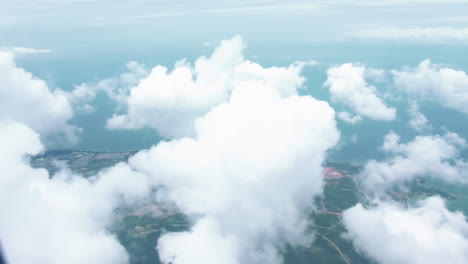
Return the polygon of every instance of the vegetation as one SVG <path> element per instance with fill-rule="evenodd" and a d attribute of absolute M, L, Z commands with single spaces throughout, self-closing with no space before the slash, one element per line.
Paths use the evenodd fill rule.
<path fill-rule="evenodd" d="M 308 232 L 315 238 L 310 245 L 303 247 L 294 247 L 288 246 L 282 250 L 285 264 L 325 263 L 362 264 L 373 263 L 355 250 L 351 242 L 344 237 L 346 231 L 341 220 L 341 213 L 345 210 L 364 200 L 358 190 L 352 176 L 359 172 L 360 168 L 353 165 L 330 162 L 326 162 L 326 167 L 333 167 L 334 171 L 338 172 L 344 177 L 327 178 L 324 190 L 324 195 L 312 201 L 317 209 L 310 217 L 310 226 Z M 158 253 L 156 249 L 158 238 L 166 232 L 175 232 L 186 231 L 190 229 L 190 224 L 187 218 L 175 210 L 168 210 L 155 206 L 139 214 L 134 213 L 138 208 L 119 208 L 116 212 L 117 219 L 110 229 L 114 233 L 130 255 L 130 264 L 160 263 Z M 42 155 L 31 157 L 31 162 L 34 166 L 48 169 L 52 174 L 60 168 L 53 161 L 65 162 L 73 171 L 86 177 L 95 174 L 99 171 L 122 161 L 126 161 L 134 152 L 117 153 L 105 153 L 82 151 L 59 150 L 46 152 Z M 468 214 L 468 189 L 464 186 L 456 186 L 429 180 L 417 179 L 406 188 L 395 187 L 390 193 L 392 199 L 408 206 L 415 203 L 420 199 L 430 196 L 438 195 L 446 199 L 451 210 L 461 210 Z M 161 210 L 166 212 L 160 216 L 151 215 L 151 210 Z"/>

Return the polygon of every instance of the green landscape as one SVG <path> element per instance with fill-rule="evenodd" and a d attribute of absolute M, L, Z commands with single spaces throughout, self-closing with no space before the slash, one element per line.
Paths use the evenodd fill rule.
<path fill-rule="evenodd" d="M 360 167 L 355 165 L 333 162 L 327 162 L 325 172 L 326 183 L 322 197 L 310 201 L 316 205 L 317 210 L 310 215 L 310 226 L 309 230 L 314 239 L 308 247 L 287 247 L 282 250 L 285 264 L 325 263 L 364 264 L 374 262 L 356 250 L 350 241 L 343 236 L 346 230 L 341 221 L 341 212 L 353 206 L 359 202 L 366 204 L 365 199 L 356 187 L 353 175 L 359 173 Z M 154 200 L 148 200 L 133 207 L 122 207 L 115 211 L 115 221 L 110 231 L 116 234 L 119 240 L 126 249 L 130 257 L 130 264 L 160 263 L 156 246 L 158 238 L 166 232 L 186 231 L 190 229 L 190 219 L 180 213 L 174 205 L 158 203 Z M 60 169 L 60 163 L 66 163 L 72 171 L 85 177 L 96 174 L 97 172 L 120 162 L 126 161 L 136 152 L 100 152 L 86 151 L 57 150 L 46 152 L 40 155 L 31 157 L 33 167 L 47 169 L 52 175 Z M 425 179 L 418 179 L 411 183 L 409 188 L 395 188 L 390 192 L 391 198 L 406 206 L 414 204 L 420 199 L 435 195 L 443 197 L 451 210 L 459 210 L 468 213 L 468 195 L 467 188 Z"/>

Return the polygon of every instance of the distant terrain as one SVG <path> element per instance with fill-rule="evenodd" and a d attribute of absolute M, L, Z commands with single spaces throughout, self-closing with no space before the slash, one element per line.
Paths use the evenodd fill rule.
<path fill-rule="evenodd" d="M 352 176 L 360 171 L 360 167 L 343 163 L 327 162 L 324 173 L 326 182 L 323 197 L 310 200 L 317 208 L 316 212 L 310 215 L 311 220 L 310 232 L 314 234 L 315 240 L 307 248 L 287 248 L 283 250 L 285 264 L 318 263 L 373 263 L 354 249 L 350 241 L 346 240 L 342 235 L 347 232 L 340 220 L 342 212 L 359 202 L 366 203 L 358 191 Z M 180 213 L 173 204 L 163 204 L 150 199 L 134 207 L 123 207 L 116 210 L 116 220 L 110 231 L 114 232 L 130 256 L 130 264 L 159 263 L 158 253 L 155 249 L 158 238 L 165 232 L 184 231 L 190 228 L 189 219 Z M 75 173 L 87 177 L 94 175 L 101 170 L 110 167 L 119 162 L 124 162 L 136 152 L 104 152 L 61 150 L 54 150 L 30 158 L 33 167 L 47 169 L 52 175 L 66 165 L 71 170 Z M 438 195 L 446 199 L 449 207 L 454 210 L 460 210 L 468 213 L 468 193 L 464 187 L 448 185 L 421 179 L 416 179 L 408 188 L 401 190 L 397 188 L 390 193 L 391 197 L 404 205 L 409 206 L 419 199 L 429 196 Z"/>

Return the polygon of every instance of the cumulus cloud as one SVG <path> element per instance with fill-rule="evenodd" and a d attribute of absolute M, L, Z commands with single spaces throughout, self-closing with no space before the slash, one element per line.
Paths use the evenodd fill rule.
<path fill-rule="evenodd" d="M 343 212 L 343 221 L 348 231 L 346 237 L 352 240 L 355 247 L 379 263 L 386 264 L 424 264 L 449 263 L 460 264 L 468 262 L 468 224 L 465 217 L 462 213 L 448 211 L 443 200 L 439 197 L 432 197 L 421 201 L 417 207 L 407 209 L 392 203 L 382 202 L 375 207 L 367 208 L 359 204 Z"/>
<path fill-rule="evenodd" d="M 105 92 L 111 100 L 117 103 L 117 108 L 125 106 L 127 100 L 131 89 L 139 83 L 144 78 L 149 74 L 145 66 L 135 61 L 132 61 L 127 63 L 126 67 L 128 71 L 116 77 L 104 79 L 94 83 L 85 83 L 75 86 L 75 89 L 69 92 L 62 93 L 67 97 L 70 102 L 79 112 L 90 113 L 95 111 L 94 107 L 88 103 L 92 102 L 95 98 L 98 92 Z"/>
<path fill-rule="evenodd" d="M 144 67 L 136 63 L 128 64 L 129 73 L 91 85 L 78 86 L 73 92 L 50 92 L 44 82 L 15 67 L 10 53 L 0 66 L 10 71 L 3 78 L 20 88 L 21 96 L 9 96 L 8 116 L 0 119 L 0 165 L 4 171 L 0 178 L 0 198 L 1 212 L 0 235 L 10 261 L 16 263 L 125 263 L 129 260 L 126 252 L 113 235 L 106 231 L 112 220 L 113 210 L 123 202 L 130 202 L 143 198 L 153 186 L 158 186 L 163 196 L 176 204 L 181 211 L 193 219 L 195 224 L 189 232 L 167 233 L 156 243 L 162 262 L 178 264 L 198 262 L 211 263 L 281 263 L 281 250 L 287 245 L 304 245 L 312 240 L 311 235 L 305 232 L 315 196 L 320 195 L 323 187 L 322 167 L 327 151 L 336 145 L 340 136 L 336 126 L 334 110 L 327 103 L 308 96 L 298 96 L 298 90 L 306 80 L 299 74 L 306 63 L 296 63 L 286 68 L 277 67 L 265 68 L 242 57 L 244 45 L 240 36 L 221 43 L 210 58 L 200 57 L 193 66 L 181 60 L 169 74 L 163 66 L 156 66 L 149 75 Z M 171 139 L 139 153 L 126 164 L 119 164 L 88 179 L 72 173 L 65 168 L 55 175 L 49 175 L 46 170 L 30 168 L 27 157 L 43 150 L 40 138 L 51 133 L 33 120 L 41 120 L 50 107 L 66 117 L 60 119 L 65 126 L 72 114 L 70 102 L 76 105 L 85 105 L 101 90 L 116 96 L 112 98 L 126 107 L 127 112 L 110 120 L 121 117 L 130 123 L 113 123 L 128 127 L 151 126 Z M 43 107 L 42 111 L 31 111 L 28 117 L 23 107 L 28 104 Z M 49 113 L 48 125 L 53 125 L 53 115 Z"/>
<path fill-rule="evenodd" d="M 50 91 L 45 82 L 15 65 L 12 52 L 0 52 L 0 164 L 2 171 L 0 178 L 0 200 L 1 212 L 0 235 L 7 259 L 12 263 L 128 263 L 127 254 L 114 235 L 110 234 L 107 230 L 108 225 L 112 223 L 113 210 L 120 205 L 122 201 L 131 202 L 146 195 L 150 187 L 145 176 L 134 171 L 124 164 L 120 164 L 93 177 L 86 179 L 79 175 L 75 175 L 65 168 L 55 175 L 49 175 L 45 169 L 31 169 L 27 157 L 40 153 L 44 148 L 40 139 L 56 141 L 58 137 L 63 137 L 69 142 L 76 141 L 76 128 L 66 123 L 72 118 L 73 112 L 70 102 L 63 91 Z"/>
<path fill-rule="evenodd" d="M 377 120 L 388 121 L 396 119 L 396 108 L 388 107 L 385 103 L 378 95 L 376 87 L 367 83 L 365 78 L 382 78 L 382 71 L 370 70 L 370 71 L 363 66 L 350 63 L 347 63 L 342 65 L 330 68 L 327 72 L 328 78 L 324 85 L 329 88 L 331 95 L 332 102 L 345 105 L 358 114 L 352 119 L 350 115 L 342 114 L 342 118 L 346 121 L 351 121 L 356 122 L 361 118 L 357 116 L 362 116 Z"/>
<path fill-rule="evenodd" d="M 145 78 L 135 87 L 131 89 L 130 94 L 126 101 L 126 113 L 114 116 L 108 120 L 107 126 L 111 129 L 137 129 L 145 127 L 151 127 L 155 129 L 163 136 L 167 138 L 178 138 L 194 135 L 194 122 L 215 106 L 227 102 L 234 87 L 245 82 L 254 82 L 258 85 L 266 85 L 273 86 L 286 95 L 293 94 L 297 88 L 303 85 L 304 79 L 300 74 L 305 63 L 296 63 L 286 68 L 280 67 L 265 68 L 256 63 L 244 59 L 243 52 L 245 45 L 240 36 L 221 42 L 210 57 L 201 57 L 192 65 L 184 60 L 178 62 L 170 73 L 165 66 L 155 66 L 149 75 Z"/>
<path fill-rule="evenodd" d="M 163 263 L 183 264 L 201 260 L 205 263 L 281 263 L 280 250 L 285 244 L 302 245 L 311 239 L 304 231 L 307 225 L 307 215 L 313 207 L 313 197 L 321 193 L 323 185 L 322 165 L 327 151 L 337 143 L 339 136 L 334 119 L 335 113 L 327 103 L 308 96 L 297 96 L 296 82 L 291 82 L 287 74 L 282 81 L 276 74 L 257 74 L 244 74 L 245 78 L 233 87 L 226 103 L 219 104 L 194 123 L 194 136 L 161 143 L 147 151 L 142 151 L 128 161 L 133 168 L 152 176 L 154 182 L 164 186 L 168 199 L 173 200 L 181 211 L 194 219 L 195 224 L 189 232 L 167 234 L 159 239 L 158 248 Z M 268 71 L 249 61 L 248 66 L 261 72 Z M 185 90 L 187 94 L 192 94 L 192 90 Z"/>
<path fill-rule="evenodd" d="M 409 120 L 409 124 L 414 130 L 418 131 L 422 131 L 427 129 L 431 127 L 430 126 L 426 117 L 419 109 L 419 107 L 416 101 L 412 101 L 410 104 L 410 109 L 409 107 L 408 112 L 410 115 L 411 119 Z"/>
<path fill-rule="evenodd" d="M 399 71 L 396 70 L 392 71 L 395 86 L 399 89 L 418 99 L 432 101 L 440 104 L 448 108 L 457 110 L 466 114 L 468 114 L 468 75 L 463 71 L 441 66 L 433 63 L 429 60 L 424 60 L 416 68 L 410 68 Z"/>
<path fill-rule="evenodd" d="M 364 188 L 369 191 L 377 192 L 391 186 L 409 181 L 417 177 L 429 177 L 439 179 L 453 183 L 466 183 L 468 180 L 467 176 L 468 170 L 468 163 L 460 157 L 460 151 L 467 146 L 466 141 L 454 133 L 448 133 L 442 136 L 438 135 L 426 136 L 417 136 L 414 140 L 407 143 L 400 143 L 400 138 L 396 133 L 391 133 L 385 136 L 383 150 L 391 155 L 387 160 L 381 161 L 372 160 L 366 163 L 363 170 L 359 175 L 359 180 Z"/>
<path fill-rule="evenodd" d="M 39 133 L 43 139 L 51 141 L 56 141 L 73 143 L 77 142 L 77 138 L 78 128 L 67 123 L 73 117 L 73 110 L 67 98 L 58 91 L 50 91 L 47 85 L 44 81 L 37 78 L 23 69 L 16 66 L 14 59 L 13 54 L 8 52 L 0 52 L 0 120 L 12 120 L 21 122 L 26 124 Z"/>
<path fill-rule="evenodd" d="M 0 122 L 0 164 L 2 171 L 0 178 L 0 203 L 1 209 L 0 235 L 7 259 L 13 263 L 127 263 L 129 257 L 114 235 L 106 231 L 106 227 L 112 222 L 112 214 L 123 198 L 128 202 L 140 198 L 147 193 L 149 184 L 144 176 L 133 171 L 126 165 L 120 164 L 90 179 L 86 179 L 65 170 L 51 177 L 45 169 L 32 169 L 28 163 L 28 155 L 38 154 L 43 148 L 38 134 L 26 125 L 16 122 Z"/>
<path fill-rule="evenodd" d="M 379 28 L 374 28 L 362 29 L 348 34 L 349 37 L 356 38 L 373 39 L 392 40 L 421 41 L 428 42 L 457 42 L 466 43 L 468 40 L 468 28 L 435 27 L 414 27 L 410 28 L 392 27 L 383 27 Z"/>

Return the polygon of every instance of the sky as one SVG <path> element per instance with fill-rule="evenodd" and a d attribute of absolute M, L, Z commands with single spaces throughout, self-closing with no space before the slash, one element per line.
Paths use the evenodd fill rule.
<path fill-rule="evenodd" d="M 103 49 L 107 48 L 117 40 L 122 45 L 135 45 L 163 43 L 172 43 L 215 42 L 240 34 L 251 42 L 296 42 L 377 40 L 381 41 L 396 40 L 434 42 L 464 42 L 468 41 L 465 12 L 467 1 L 461 0 L 440 1 L 436 0 L 422 0 L 402 1 L 398 0 L 374 1 L 291 1 L 285 2 L 268 0 L 240 1 L 213 1 L 209 0 L 193 1 L 152 1 L 148 0 L 126 1 L 88 1 L 2 0 L 0 27 L 1 40 L 8 45 L 60 48 L 80 47 Z"/>
<path fill-rule="evenodd" d="M 343 212 L 342 222 L 348 232 L 343 234 L 357 250 L 378 263 L 468 263 L 468 223 L 463 212 L 449 211 L 444 200 L 437 196 L 425 198 L 410 206 L 403 206 L 387 196 L 393 188 L 406 186 L 417 178 L 425 178 L 463 186 L 468 183 L 468 62 L 467 0 L 310 1 L 181 1 L 1 0 L 0 5 L 0 167 L 0 206 L 8 209 L 0 211 L 0 239 L 11 263 L 128 263 L 128 253 L 109 229 L 120 206 L 137 204 L 157 193 L 162 202 L 170 202 L 191 219 L 192 225 L 187 232 L 168 232 L 153 243 L 163 263 L 282 263 L 281 248 L 313 244 L 313 236 L 306 232 L 310 219 L 305 217 L 316 210 L 310 199 L 323 195 L 325 161 L 336 161 L 360 165 L 363 169 L 353 177 L 364 199 Z M 43 169 L 31 168 L 28 157 L 53 149 L 64 148 L 107 151 L 138 150 L 133 157 L 86 179 L 62 165 L 58 173 L 51 175 Z"/>
<path fill-rule="evenodd" d="M 297 1 L 285 3 L 276 1 L 138 1 L 2 1 L 0 32 L 1 46 L 8 48 L 29 48 L 43 51 L 29 56 L 17 55 L 16 63 L 47 82 L 50 87 L 70 91 L 76 86 L 118 76 L 126 71 L 125 65 L 132 60 L 150 67 L 161 65 L 171 68 L 176 61 L 185 58 L 191 62 L 203 55 L 209 55 L 220 41 L 238 35 L 243 37 L 247 45 L 244 56 L 267 66 L 285 66 L 297 60 L 316 60 L 322 63 L 315 68 L 305 68 L 308 89 L 316 97 L 324 98 L 328 95 L 322 84 L 327 80 L 326 72 L 329 67 L 351 62 L 391 70 L 407 66 L 414 67 L 426 58 L 467 72 L 468 66 L 463 59 L 468 39 L 465 10 L 468 3 L 464 1 L 362 1 Z M 99 105 L 94 115 L 74 115 L 72 122 L 83 129 L 81 140 L 76 144 L 63 147 L 100 150 L 134 150 L 148 147 L 161 138 L 149 130 L 135 131 L 107 131 L 103 124 L 115 111 L 113 103 L 98 95 Z M 334 159 L 347 161 L 358 148 L 347 147 Z M 386 131 L 382 131 L 379 136 L 371 137 L 365 144 L 378 145 Z M 362 162 L 378 153 L 359 154 L 355 161 Z M 118 144 L 114 143 L 120 138 L 125 138 Z M 378 89 L 385 89 L 387 85 L 381 85 Z"/>

